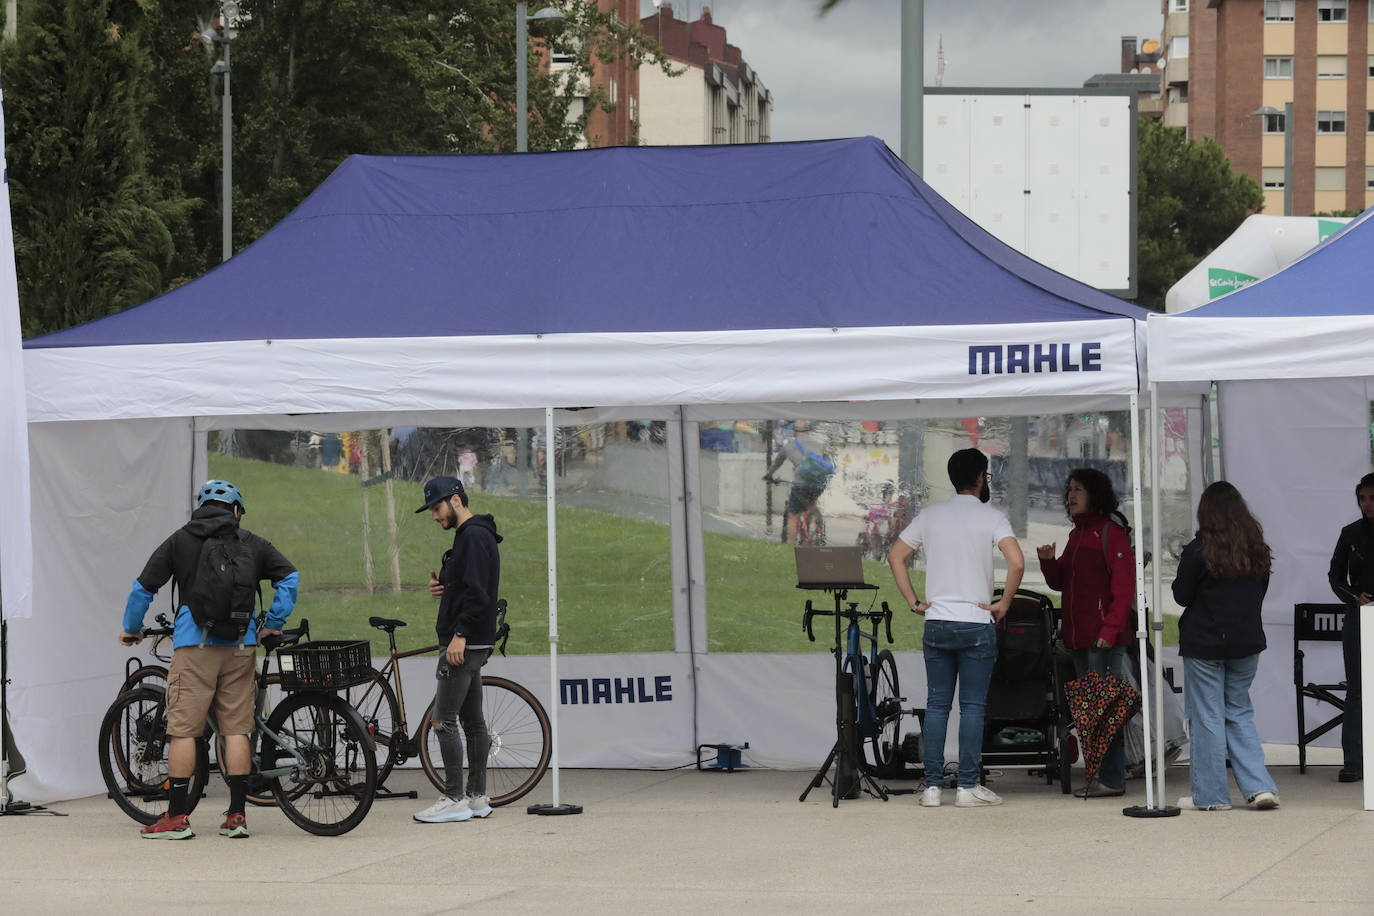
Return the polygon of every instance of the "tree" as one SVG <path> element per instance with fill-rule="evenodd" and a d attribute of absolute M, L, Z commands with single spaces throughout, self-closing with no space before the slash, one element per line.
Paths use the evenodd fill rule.
<path fill-rule="evenodd" d="M 147 175 L 147 143 L 141 127 L 150 101 L 150 61 L 139 39 L 142 17 L 138 0 L 34 0 L 26 5 L 15 52 L 5 62 L 6 140 L 23 332 L 30 336 L 95 319 L 150 298 L 165 290 L 165 272 L 174 254 L 168 225 L 184 208 L 183 200 L 163 198 Z"/>
<path fill-rule="evenodd" d="M 1263 192 L 1252 178 L 1233 171 L 1221 147 L 1211 138 L 1189 141 L 1181 128 L 1167 127 L 1150 118 L 1139 119 L 1138 236 L 1138 299 L 1142 305 L 1162 309 L 1168 288 L 1227 238 L 1249 214 L 1263 209 Z"/>

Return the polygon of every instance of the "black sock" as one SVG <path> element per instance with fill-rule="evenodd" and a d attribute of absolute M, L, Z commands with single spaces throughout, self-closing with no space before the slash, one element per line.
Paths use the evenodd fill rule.
<path fill-rule="evenodd" d="M 229 787 L 231 799 L 227 814 L 243 814 L 245 810 L 246 797 L 248 790 L 249 775 L 232 775 L 226 776 L 226 781 Z"/>
<path fill-rule="evenodd" d="M 168 816 L 174 818 L 188 813 L 188 801 L 190 777 L 182 778 L 172 777 L 170 782 Z"/>

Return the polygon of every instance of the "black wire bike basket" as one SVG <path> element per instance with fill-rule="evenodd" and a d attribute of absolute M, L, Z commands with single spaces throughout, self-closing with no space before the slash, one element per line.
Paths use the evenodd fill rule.
<path fill-rule="evenodd" d="M 372 661 L 369 641 L 352 640 L 348 641 L 321 640 L 281 649 L 277 652 L 282 688 L 288 691 L 310 690 L 315 691 L 335 691 L 369 682 L 372 677 Z"/>

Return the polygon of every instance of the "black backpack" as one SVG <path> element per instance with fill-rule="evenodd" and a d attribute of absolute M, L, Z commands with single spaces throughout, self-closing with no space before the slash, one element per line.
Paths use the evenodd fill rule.
<path fill-rule="evenodd" d="M 247 533 L 238 528 L 225 534 L 209 537 L 203 541 L 186 597 L 186 603 L 196 624 L 209 636 L 222 640 L 241 640 L 247 630 L 255 609 L 254 600 L 262 604 L 256 558 L 247 540 Z"/>

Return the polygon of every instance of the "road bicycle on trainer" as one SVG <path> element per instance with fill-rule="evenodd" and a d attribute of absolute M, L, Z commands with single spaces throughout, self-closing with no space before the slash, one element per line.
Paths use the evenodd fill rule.
<path fill-rule="evenodd" d="M 491 740 L 487 766 L 489 804 L 495 807 L 511 803 L 530 793 L 547 771 L 552 753 L 551 723 L 541 703 L 527 688 L 505 677 L 482 675 L 484 717 Z M 380 670 L 373 668 L 370 680 L 349 690 L 347 698 L 359 711 L 378 748 L 378 784 L 382 786 L 394 767 L 417 756 L 428 779 L 442 793 L 445 789 L 444 770 L 437 736 L 433 728 L 434 704 L 431 700 L 412 735 L 408 722 L 399 660 L 440 651 L 438 644 L 399 653 L 394 632 L 407 624 L 402 620 L 372 616 L 368 624 L 388 634 L 389 658 Z M 506 599 L 498 599 L 496 649 L 504 656 L 509 634 Z"/>

